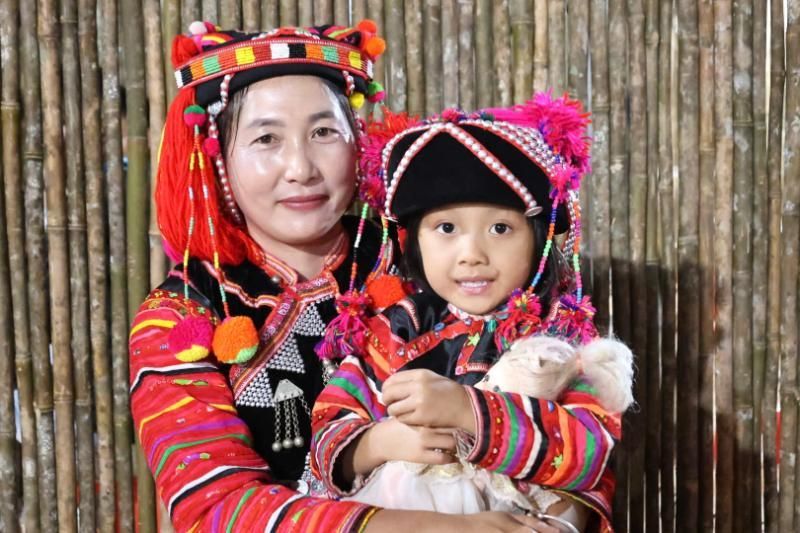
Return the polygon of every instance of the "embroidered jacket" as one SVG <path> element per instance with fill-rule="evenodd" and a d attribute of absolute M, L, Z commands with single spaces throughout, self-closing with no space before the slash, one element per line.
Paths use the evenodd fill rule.
<path fill-rule="evenodd" d="M 344 448 L 364 431 L 388 415 L 381 398 L 382 383 L 393 373 L 414 368 L 426 368 L 467 386 L 478 421 L 478 430 L 467 460 L 481 467 L 509 476 L 518 482 L 540 484 L 581 501 L 596 511 L 592 529 L 611 532 L 610 513 L 615 481 L 607 465 L 616 441 L 621 437 L 620 416 L 607 412 L 598 404 L 590 386 L 579 380 L 563 394 L 559 403 L 508 393 L 484 391 L 473 387 L 485 374 L 498 357 L 492 320 L 466 318 L 461 320 L 448 310 L 446 302 L 433 295 L 421 293 L 409 297 L 370 320 L 366 352 L 362 357 L 348 356 L 318 399 L 313 410 L 312 468 L 332 494 L 340 496 L 354 492 L 337 486 L 333 478 L 335 460 Z M 549 321 L 545 318 L 542 328 L 546 330 Z"/>
<path fill-rule="evenodd" d="M 145 300 L 134 320 L 130 336 L 131 407 L 137 436 L 156 482 L 157 491 L 178 531 L 357 531 L 375 510 L 368 506 L 346 502 L 336 502 L 302 495 L 292 489 L 310 478 L 307 467 L 310 436 L 309 413 L 297 403 L 298 426 L 303 446 L 273 450 L 272 445 L 277 440 L 274 393 L 278 383 L 286 379 L 301 390 L 309 407 L 323 388 L 323 370 L 313 350 L 328 322 L 336 315 L 334 299 L 347 286 L 352 260 L 350 238 L 343 236 L 319 278 L 299 283 L 297 273 L 276 259 L 266 255 L 263 265 L 246 263 L 225 269 L 225 289 L 232 314 L 252 317 L 262 339 L 256 356 L 245 365 L 223 365 L 210 358 L 190 364 L 179 361 L 169 349 L 168 332 L 185 315 L 223 316 L 219 288 L 211 264 L 190 261 L 191 299 L 184 299 L 181 273 L 178 268 Z M 379 231 L 366 231 L 359 254 L 365 265 L 358 267 L 361 280 L 370 270 L 379 250 Z M 357 222 L 346 216 L 345 223 L 348 235 L 354 236 Z M 284 281 L 282 290 L 275 277 Z"/>

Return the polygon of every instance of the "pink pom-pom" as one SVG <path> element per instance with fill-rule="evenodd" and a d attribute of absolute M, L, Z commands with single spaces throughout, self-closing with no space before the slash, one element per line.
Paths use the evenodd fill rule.
<path fill-rule="evenodd" d="M 383 101 L 385 98 L 385 91 L 379 91 L 367 97 L 369 102 L 373 103 L 377 103 Z"/>
<path fill-rule="evenodd" d="M 215 157 L 220 154 L 221 148 L 219 140 L 215 138 L 209 137 L 203 141 L 202 149 L 210 157 Z"/>
<path fill-rule="evenodd" d="M 212 342 L 213 332 L 213 327 L 210 321 L 207 317 L 197 316 L 188 316 L 176 324 L 170 332 L 168 339 L 170 350 L 174 353 L 176 358 L 185 362 L 193 362 L 205 358 L 209 353 Z"/>
<path fill-rule="evenodd" d="M 492 114 L 496 120 L 538 129 L 555 154 L 560 155 L 566 163 L 576 168 L 581 176 L 590 172 L 590 140 L 587 134 L 587 128 L 590 122 L 588 113 L 584 112 L 580 102 L 569 98 L 566 94 L 559 98 L 553 100 L 551 92 L 539 92 L 527 103 L 507 108 L 491 108 L 484 111 Z"/>
<path fill-rule="evenodd" d="M 367 325 L 365 321 L 366 310 L 370 303 L 369 296 L 356 292 L 348 292 L 337 299 L 336 307 L 339 314 L 327 326 L 322 340 L 316 345 L 315 350 L 319 358 L 325 360 L 338 359 L 350 355 L 363 353 L 366 340 Z"/>
<path fill-rule="evenodd" d="M 198 105 L 194 104 L 189 106 L 188 106 L 184 112 L 183 116 L 185 124 L 190 127 L 202 127 L 206 121 L 206 114 L 204 109 Z"/>
<path fill-rule="evenodd" d="M 598 336 L 593 320 L 596 311 L 591 302 L 590 297 L 584 295 L 579 303 L 573 294 L 568 294 L 560 299 L 557 311 L 548 326 L 548 331 L 572 343 L 586 344 Z"/>

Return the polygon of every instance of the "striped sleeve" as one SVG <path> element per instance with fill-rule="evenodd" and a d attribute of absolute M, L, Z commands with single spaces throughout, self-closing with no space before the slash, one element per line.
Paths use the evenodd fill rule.
<path fill-rule="evenodd" d="M 191 363 L 180 362 L 171 352 L 168 340 L 169 332 L 183 316 L 209 313 L 196 303 L 179 301 L 176 294 L 156 290 L 145 301 L 135 318 L 129 340 L 130 346 L 131 406 L 136 433 L 156 483 L 157 492 L 167 509 L 176 531 L 268 531 L 272 532 L 305 531 L 359 531 L 373 508 L 352 502 L 338 502 L 302 496 L 286 487 L 271 482 L 269 467 L 252 447 L 252 437 L 246 424 L 237 416 L 230 387 L 224 371 L 208 360 Z"/>
<path fill-rule="evenodd" d="M 474 444 L 467 460 L 486 469 L 510 476 L 515 479 L 569 491 L 585 491 L 597 486 L 606 471 L 610 456 L 616 442 L 620 437 L 620 417 L 604 411 L 590 392 L 579 386 L 570 390 L 562 396 L 560 403 L 509 393 L 489 392 L 468 387 L 476 417 L 477 432 Z"/>
<path fill-rule="evenodd" d="M 337 372 L 315 402 L 312 414 L 312 468 L 317 476 L 322 479 L 327 490 L 337 496 L 348 495 L 359 487 L 346 488 L 337 486 L 334 480 L 334 468 L 339 455 L 357 437 L 378 421 L 386 416 L 386 408 L 381 402 L 376 379 L 370 367 L 357 357 L 350 356 L 344 360 Z"/>

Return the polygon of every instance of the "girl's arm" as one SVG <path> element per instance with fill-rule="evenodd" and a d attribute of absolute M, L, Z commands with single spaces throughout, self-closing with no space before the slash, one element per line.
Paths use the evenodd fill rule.
<path fill-rule="evenodd" d="M 616 441 L 620 438 L 620 416 L 604 411 L 588 387 L 582 384 L 565 392 L 559 403 L 511 393 L 493 392 L 466 387 L 472 402 L 474 418 L 474 441 L 466 459 L 475 464 L 518 480 L 536 483 L 552 488 L 570 490 L 587 490 L 593 488 L 601 479 Z"/>
<path fill-rule="evenodd" d="M 179 361 L 170 348 L 168 338 L 170 330 L 185 314 L 198 315 L 209 312 L 193 302 L 185 302 L 167 291 L 155 290 L 145 302 L 135 318 L 130 336 L 131 406 L 136 433 L 156 482 L 158 492 L 177 531 L 210 531 L 357 531 L 365 524 L 374 508 L 353 502 L 336 502 L 304 496 L 272 481 L 269 467 L 251 446 L 251 435 L 245 423 L 237 416 L 231 389 L 223 370 L 208 359 L 192 363 Z"/>

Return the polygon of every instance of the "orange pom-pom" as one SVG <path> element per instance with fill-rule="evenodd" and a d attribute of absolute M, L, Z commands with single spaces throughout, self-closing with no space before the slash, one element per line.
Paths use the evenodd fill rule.
<path fill-rule="evenodd" d="M 373 34 L 377 32 L 377 24 L 372 20 L 368 19 L 364 19 L 357 24 L 357 29 L 363 32 L 367 32 Z"/>
<path fill-rule="evenodd" d="M 375 308 L 380 309 L 384 309 L 396 303 L 406 297 L 406 293 L 401 279 L 395 275 L 384 274 L 369 282 L 366 286 L 366 293 L 371 299 Z"/>
<path fill-rule="evenodd" d="M 177 68 L 193 57 L 200 53 L 198 46 L 193 39 L 184 35 L 178 35 L 173 39 L 172 50 L 172 59 L 173 67 Z"/>
<path fill-rule="evenodd" d="M 378 57 L 385 51 L 386 47 L 386 43 L 382 38 L 378 37 L 370 37 L 366 42 L 364 47 L 364 51 L 369 55 L 374 58 Z"/>
<path fill-rule="evenodd" d="M 227 317 L 215 330 L 212 345 L 215 356 L 222 362 L 228 364 L 242 364 L 252 358 L 257 351 L 259 342 L 258 334 L 254 324 L 250 318 L 245 316 Z"/>

